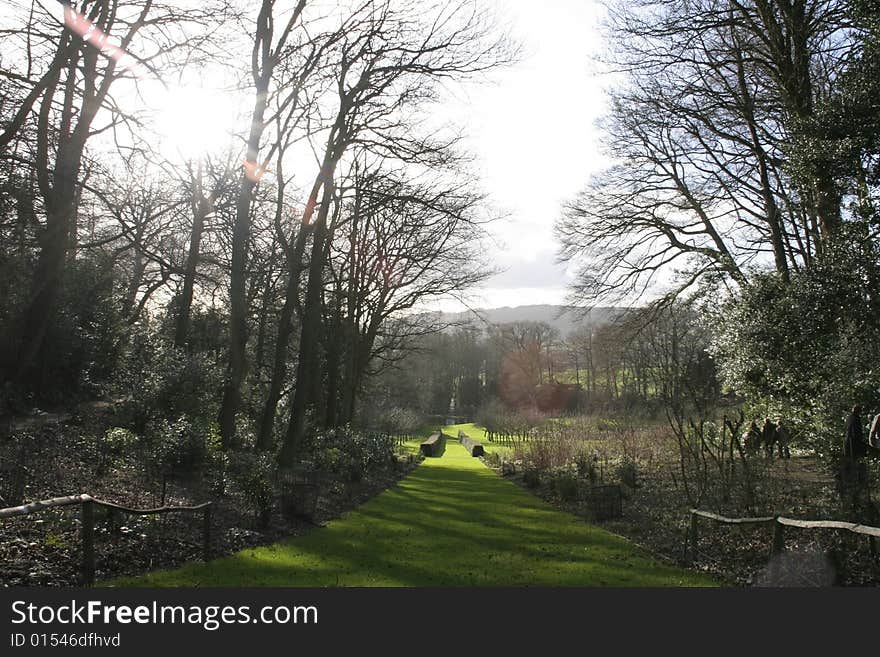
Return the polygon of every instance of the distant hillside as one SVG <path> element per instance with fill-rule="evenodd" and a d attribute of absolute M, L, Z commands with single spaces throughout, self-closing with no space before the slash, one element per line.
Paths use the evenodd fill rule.
<path fill-rule="evenodd" d="M 607 307 L 595 308 L 586 315 L 582 309 L 567 306 L 547 305 L 530 305 L 526 306 L 481 309 L 456 313 L 436 313 L 436 318 L 443 322 L 459 324 L 469 324 L 479 327 L 517 322 L 544 322 L 556 328 L 562 337 L 566 337 L 582 325 L 602 326 L 609 323 L 622 312 L 622 308 Z"/>

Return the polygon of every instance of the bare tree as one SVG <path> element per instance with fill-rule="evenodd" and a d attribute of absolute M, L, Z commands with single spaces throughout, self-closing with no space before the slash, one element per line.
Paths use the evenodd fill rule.
<path fill-rule="evenodd" d="M 472 191 L 470 181 L 444 181 L 437 168 L 419 178 L 412 169 L 387 170 L 387 161 L 380 167 L 363 170 L 356 164 L 351 173 L 351 198 L 337 218 L 329 259 L 330 294 L 341 297 L 330 302 L 334 312 L 328 325 L 327 423 L 332 426 L 353 420 L 357 396 L 367 372 L 399 359 L 407 342 L 437 328 L 420 321 L 406 321 L 401 315 L 431 300 L 461 292 L 488 276 L 479 253 L 482 231 L 480 211 L 485 199 Z M 447 165 L 456 163 L 451 152 Z"/>
<path fill-rule="evenodd" d="M 174 346 L 182 347 L 186 344 L 189 332 L 191 311 L 198 271 L 198 266 L 202 258 L 202 242 L 206 227 L 206 222 L 215 211 L 218 200 L 229 192 L 235 170 L 229 161 L 215 162 L 208 158 L 198 160 L 194 170 L 192 162 L 188 162 L 186 168 L 189 193 L 189 207 L 191 211 L 190 239 L 183 271 L 182 289 L 176 299 L 175 310 Z M 208 186 L 205 185 L 205 169 L 209 177 Z"/>
<path fill-rule="evenodd" d="M 558 339 L 558 330 L 544 322 L 528 322 L 524 321 L 497 325 L 493 328 L 491 338 L 502 355 L 500 372 L 499 393 L 502 399 L 512 405 L 536 407 L 537 402 L 537 387 L 544 383 L 544 371 L 550 368 L 548 355 L 550 349 Z"/>
<path fill-rule="evenodd" d="M 115 131 L 136 120 L 122 111 L 111 94 L 111 89 L 120 79 L 136 79 L 137 75 L 155 72 L 155 64 L 181 48 L 198 49 L 212 13 L 197 9 L 184 11 L 155 4 L 150 0 L 61 2 L 60 17 L 47 11 L 40 3 L 17 15 L 22 21 L 11 34 L 22 42 L 27 56 L 16 60 L 24 69 L 4 68 L 0 75 L 14 87 L 18 101 L 0 133 L 0 145 L 7 146 L 25 129 L 33 136 L 27 164 L 33 168 L 46 219 L 38 234 L 38 256 L 30 299 L 21 322 L 20 341 L 15 379 L 24 383 L 32 370 L 53 317 L 67 267 L 68 258 L 76 244 L 78 207 L 81 199 L 87 144 L 98 134 Z"/>
<path fill-rule="evenodd" d="M 253 192 L 266 168 L 264 161 L 271 161 L 271 155 L 261 158 L 262 139 L 267 124 L 266 113 L 270 100 L 270 89 L 276 67 L 289 52 L 288 43 L 294 30 L 300 22 L 307 0 L 299 0 L 290 15 L 276 34 L 276 0 L 262 0 L 254 28 L 251 64 L 251 75 L 253 83 L 253 104 L 246 144 L 246 155 L 240 178 L 232 240 L 232 255 L 230 285 L 230 342 L 226 380 L 219 416 L 220 431 L 225 447 L 233 446 L 236 435 L 235 420 L 240 404 L 241 387 L 246 373 L 247 318 L 248 312 L 246 289 L 248 246 L 250 235 L 251 207 Z M 289 102 L 295 104 L 301 88 L 294 85 Z"/>
<path fill-rule="evenodd" d="M 327 130 L 317 175 L 305 207 L 302 222 L 311 232 L 312 243 L 303 310 L 295 390 L 291 404 L 291 414 L 280 458 L 282 464 L 291 465 L 296 462 L 298 450 L 306 428 L 306 416 L 315 392 L 320 338 L 325 246 L 330 238 L 328 220 L 333 204 L 335 175 L 338 164 L 351 147 L 358 144 L 376 153 L 407 160 L 429 157 L 433 150 L 430 140 L 413 136 L 406 115 L 419 105 L 436 99 L 438 81 L 463 78 L 492 69 L 509 60 L 510 54 L 503 39 L 487 40 L 487 17 L 472 1 L 405 10 L 389 0 L 371 0 L 355 11 L 346 22 L 347 28 L 334 51 L 336 58 L 335 112 Z M 298 292 L 298 284 L 291 280 L 289 295 Z"/>
<path fill-rule="evenodd" d="M 831 0 L 736 2 L 709 0 L 685 4 L 664 0 L 639 0 L 614 3 L 611 14 L 612 39 L 616 47 L 611 64 L 624 73 L 626 82 L 613 93 L 613 107 L 606 124 L 608 150 L 617 164 L 596 178 L 577 200 L 569 204 L 557 228 L 563 245 L 562 258 L 576 260 L 583 266 L 574 295 L 582 299 L 633 299 L 675 269 L 680 273 L 669 298 L 709 277 L 742 285 L 752 268 L 771 262 L 780 275 L 809 264 L 823 237 L 831 234 L 840 220 L 840 198 L 830 177 L 819 175 L 807 182 L 793 176 L 785 148 L 845 62 L 849 46 L 841 34 L 848 28 L 842 3 Z"/>

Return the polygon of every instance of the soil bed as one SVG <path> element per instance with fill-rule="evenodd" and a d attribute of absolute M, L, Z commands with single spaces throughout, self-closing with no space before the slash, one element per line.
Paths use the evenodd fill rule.
<path fill-rule="evenodd" d="M 586 521 L 628 538 L 671 563 L 709 573 L 734 586 L 875 586 L 880 584 L 880 561 L 871 552 L 868 539 L 845 532 L 827 531 L 791 531 L 786 535 L 784 556 L 771 569 L 770 557 L 772 530 L 765 527 L 728 527 L 701 520 L 697 553 L 692 557 L 686 550 L 686 538 L 689 521 L 689 507 L 668 466 L 640 471 L 636 488 L 623 486 L 622 517 L 612 520 L 595 520 L 583 493 L 575 500 L 562 500 L 554 488 L 550 477 L 544 476 L 536 487 L 521 469 L 513 471 L 495 468 L 498 473 L 560 509 L 583 517 Z M 817 458 L 804 456 L 769 463 L 764 492 L 766 508 L 752 515 L 782 515 L 793 518 L 851 520 L 841 508 L 835 482 Z M 740 517 L 747 515 L 729 508 L 725 515 Z M 589 483 L 581 481 L 581 490 L 588 488 Z"/>
<path fill-rule="evenodd" d="M 87 411 L 66 416 L 50 416 L 17 426 L 17 431 L 27 431 L 27 453 L 20 500 L 9 500 L 9 493 L 0 490 L 0 507 L 65 495 L 82 493 L 130 507 L 154 507 L 162 505 L 192 505 L 213 500 L 211 556 L 228 555 L 246 548 L 269 544 L 286 537 L 302 535 L 356 507 L 400 481 L 417 466 L 421 459 L 398 455 L 393 465 L 367 473 L 361 482 L 336 482 L 321 489 L 314 521 L 286 519 L 274 508 L 268 525 L 260 526 L 250 502 L 231 485 L 219 496 L 208 474 L 167 482 L 163 492 L 161 483 L 144 471 L 136 455 L 119 456 L 108 463 L 95 458 L 95 438 L 114 424 L 111 406 L 91 407 Z M 97 508 L 95 532 L 96 580 L 143 574 L 156 569 L 172 568 L 202 558 L 201 517 L 188 514 L 167 514 L 160 516 L 129 516 Z M 0 586 L 75 586 L 79 584 L 80 542 L 78 505 L 0 520 Z M 21 458 L 10 440 L 0 440 L 0 463 Z"/>

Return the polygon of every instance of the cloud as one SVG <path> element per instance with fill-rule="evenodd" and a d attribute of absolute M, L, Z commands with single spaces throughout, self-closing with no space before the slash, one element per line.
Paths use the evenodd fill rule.
<path fill-rule="evenodd" d="M 552 254 L 542 254 L 533 261 L 519 259 L 506 265 L 506 270 L 492 277 L 485 283 L 485 287 L 500 290 L 507 290 L 519 288 L 565 288 L 569 280 L 565 265 L 558 264 Z"/>

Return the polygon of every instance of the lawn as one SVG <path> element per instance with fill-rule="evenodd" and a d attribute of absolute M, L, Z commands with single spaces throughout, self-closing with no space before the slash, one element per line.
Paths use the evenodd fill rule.
<path fill-rule="evenodd" d="M 421 432 L 426 436 L 440 430 L 449 438 L 456 442 L 460 430 L 464 432 L 474 439 L 480 441 L 483 445 L 486 453 L 497 453 L 501 455 L 508 456 L 513 451 L 510 447 L 490 442 L 486 438 L 486 431 L 484 428 L 472 423 L 467 424 L 445 425 L 431 425 L 425 428 Z M 401 451 L 414 454 L 420 453 L 420 444 L 423 439 L 421 438 L 417 440 L 407 440 L 401 446 Z"/>
<path fill-rule="evenodd" d="M 575 516 L 556 511 L 541 500 L 500 477 L 471 456 L 454 440 L 450 440 L 442 458 L 429 458 L 395 488 L 386 491 L 354 511 L 306 535 L 261 548 L 247 550 L 209 563 L 194 563 L 177 570 L 159 571 L 140 578 L 117 580 L 108 584 L 127 586 L 683 586 L 716 584 L 711 578 L 661 563 L 627 540 L 590 525 Z M 448 427 L 446 432 L 457 436 L 457 427 Z"/>
<path fill-rule="evenodd" d="M 490 442 L 486 439 L 486 430 L 482 427 L 472 424 L 457 424 L 459 425 L 446 426 L 442 427 L 444 433 L 456 440 L 460 430 L 465 432 L 470 437 L 481 442 L 487 454 L 497 453 L 502 456 L 509 456 L 513 451 L 510 447 L 496 443 Z"/>

